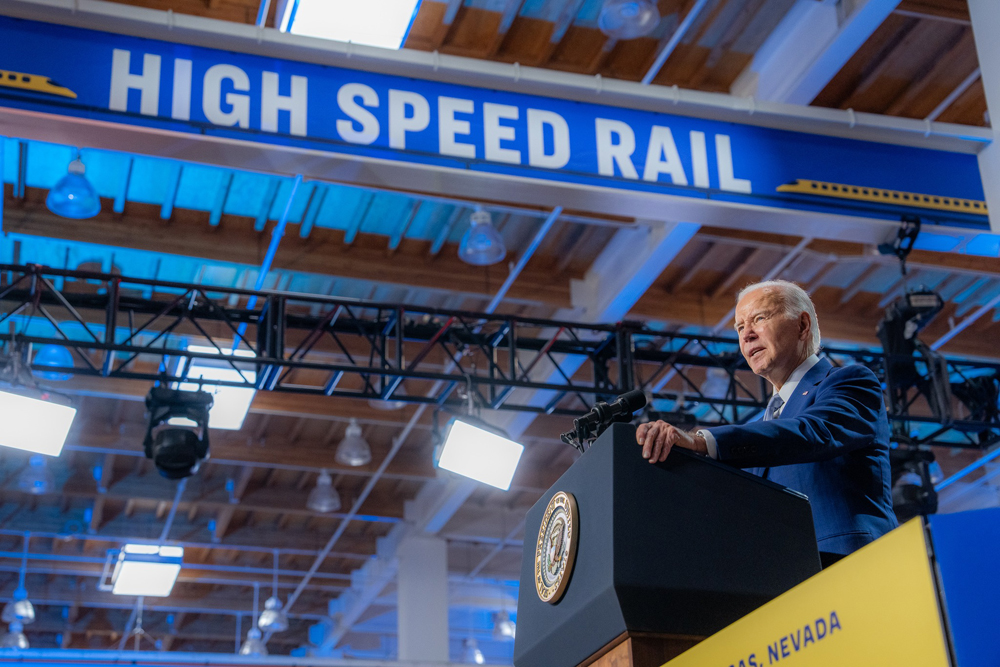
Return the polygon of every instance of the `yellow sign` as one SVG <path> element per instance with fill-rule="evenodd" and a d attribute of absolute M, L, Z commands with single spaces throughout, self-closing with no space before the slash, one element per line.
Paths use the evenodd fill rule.
<path fill-rule="evenodd" d="M 948 667 L 950 663 L 922 519 L 913 520 L 797 586 L 667 663 L 671 667 L 758 667 L 776 665 L 792 667 L 843 667 L 847 665 L 905 665 L 909 667 Z"/>

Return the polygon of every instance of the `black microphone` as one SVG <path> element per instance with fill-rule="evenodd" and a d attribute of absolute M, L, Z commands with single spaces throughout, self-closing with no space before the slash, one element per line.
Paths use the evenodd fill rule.
<path fill-rule="evenodd" d="M 575 421 L 588 426 L 595 425 L 608 424 L 621 415 L 629 415 L 646 406 L 647 400 L 643 391 L 637 389 L 622 394 L 610 403 L 602 402 L 597 402 L 589 413 Z"/>

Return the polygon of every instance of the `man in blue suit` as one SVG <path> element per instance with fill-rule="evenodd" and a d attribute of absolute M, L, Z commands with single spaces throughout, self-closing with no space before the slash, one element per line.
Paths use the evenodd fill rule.
<path fill-rule="evenodd" d="M 775 389 L 762 420 L 742 425 L 727 425 L 688 433 L 660 420 L 640 425 L 636 434 L 644 457 L 653 462 L 664 461 L 673 445 L 689 449 L 741 468 L 809 496 L 820 553 L 825 566 L 871 542 L 898 525 L 892 510 L 889 456 L 889 427 L 881 386 L 873 372 L 864 366 L 834 367 L 828 360 L 818 358 L 820 335 L 814 307 L 807 293 L 791 281 L 768 281 L 747 286 L 739 295 L 734 318 L 741 351 L 753 372 L 769 381 Z"/>

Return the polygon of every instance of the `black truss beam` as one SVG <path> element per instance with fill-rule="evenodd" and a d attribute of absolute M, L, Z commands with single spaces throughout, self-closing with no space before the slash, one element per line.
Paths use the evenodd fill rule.
<path fill-rule="evenodd" d="M 600 325 L 418 307 L 303 294 L 190 284 L 26 265 L 0 265 L 0 339 L 4 344 L 61 345 L 72 351 L 73 367 L 33 366 L 33 370 L 165 382 L 185 381 L 190 359 L 208 359 L 241 371 L 240 380 L 204 380 L 204 385 L 252 386 L 260 390 L 433 404 L 458 409 L 463 403 L 454 389 L 468 385 L 485 408 L 576 416 L 594 403 L 637 387 L 648 391 L 654 400 L 676 403 L 683 410 L 700 410 L 699 420 L 706 424 L 744 422 L 762 410 L 767 399 L 766 383 L 749 373 L 735 338 L 668 333 L 628 322 Z M 940 422 L 914 392 L 906 407 L 890 415 L 899 436 L 908 443 L 984 448 L 1000 437 L 997 409 Z M 885 381 L 886 365 L 882 351 L 827 348 L 822 352 L 836 364 L 864 363 Z M 948 358 L 948 372 L 957 379 L 990 377 L 1000 384 L 1000 364 Z M 690 369 L 724 368 L 730 381 L 725 395 L 704 395 Z M 200 353 L 185 348 L 188 339 L 205 340 L 217 353 Z M 396 393 L 403 380 L 411 380 L 427 391 Z M 235 347 L 254 355 L 248 360 L 227 354 Z M 450 363 L 429 362 L 433 354 Z"/>

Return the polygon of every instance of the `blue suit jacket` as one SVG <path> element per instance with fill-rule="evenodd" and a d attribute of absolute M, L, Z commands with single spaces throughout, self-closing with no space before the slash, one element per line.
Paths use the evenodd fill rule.
<path fill-rule="evenodd" d="M 834 367 L 829 361 L 821 358 L 803 377 L 777 419 L 708 429 L 717 439 L 719 461 L 743 468 L 757 468 L 750 471 L 772 481 L 803 493 L 809 497 L 820 551 L 848 554 L 881 536 L 898 525 L 892 510 L 889 454 L 889 427 L 880 384 L 872 371 L 863 366 Z"/>

